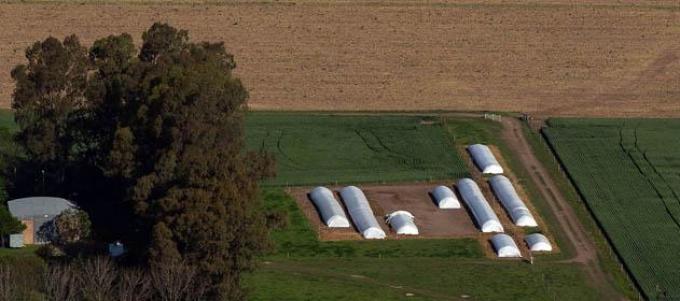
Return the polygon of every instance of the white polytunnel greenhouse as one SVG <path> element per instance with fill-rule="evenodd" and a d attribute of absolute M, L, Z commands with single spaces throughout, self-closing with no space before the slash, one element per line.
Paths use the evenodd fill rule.
<path fill-rule="evenodd" d="M 527 244 L 529 248 L 532 252 L 552 252 L 552 247 L 550 242 L 543 234 L 537 233 L 526 235 L 524 239 Z"/>
<path fill-rule="evenodd" d="M 340 204 L 335 197 L 332 191 L 325 187 L 315 187 L 309 194 L 310 199 L 311 199 L 318 211 L 325 224 L 329 227 L 336 228 L 346 228 L 351 226 Z"/>
<path fill-rule="evenodd" d="M 511 258 L 522 257 L 521 253 L 518 247 L 512 238 L 512 237 L 506 234 L 501 233 L 495 235 L 491 238 L 491 242 L 495 251 L 496 251 L 498 257 L 505 258 Z"/>
<path fill-rule="evenodd" d="M 476 221 L 482 232 L 488 233 L 489 232 L 503 232 L 504 230 L 497 216 L 484 197 L 478 186 L 472 179 L 465 178 L 458 181 L 457 186 L 463 200 L 465 202 L 472 213 Z"/>
<path fill-rule="evenodd" d="M 503 174 L 503 169 L 497 160 L 488 146 L 481 144 L 474 144 L 467 147 L 474 162 L 480 169 L 484 174 Z"/>
<path fill-rule="evenodd" d="M 397 234 L 404 235 L 418 235 L 419 233 L 418 229 L 414 222 L 415 217 L 411 213 L 407 211 L 395 211 L 387 216 L 386 222 L 394 229 Z"/>
<path fill-rule="evenodd" d="M 502 175 L 498 175 L 491 177 L 489 181 L 495 194 L 516 225 L 522 227 L 537 227 L 537 223 L 531 213 L 517 193 L 509 179 Z"/>
<path fill-rule="evenodd" d="M 453 191 L 449 187 L 445 186 L 436 186 L 431 192 L 432 196 L 440 209 L 458 209 L 462 207 L 457 197 Z"/>
<path fill-rule="evenodd" d="M 347 208 L 349 214 L 354 224 L 365 239 L 383 239 L 387 236 L 378 223 L 370 206 L 363 192 L 358 188 L 354 186 L 348 186 L 340 190 L 340 195 Z"/>

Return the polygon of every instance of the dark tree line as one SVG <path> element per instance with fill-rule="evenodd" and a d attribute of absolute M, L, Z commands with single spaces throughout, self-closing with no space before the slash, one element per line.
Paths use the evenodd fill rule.
<path fill-rule="evenodd" d="M 0 263 L 0 300 L 28 301 L 33 300 L 58 301 L 149 301 L 153 300 L 164 301 L 206 300 L 210 285 L 207 277 L 199 272 L 197 267 L 180 263 L 144 269 L 118 266 L 106 257 L 92 257 L 85 259 L 79 259 L 68 264 L 60 263 L 55 263 L 45 267 L 31 269 L 30 274 L 23 271 L 19 271 L 12 265 Z"/>
<path fill-rule="evenodd" d="M 231 73 L 236 66 L 233 56 L 225 51 L 223 43 L 190 43 L 187 32 L 158 22 L 143 34 L 141 49 L 136 48 L 129 34 L 111 36 L 95 41 L 89 49 L 81 45 L 76 36 L 70 36 L 61 41 L 51 37 L 33 44 L 26 52 L 27 63 L 13 68 L 12 76 L 16 83 L 12 105 L 19 130 L 15 137 L 24 153 L 8 169 L 11 195 L 54 195 L 71 199 L 89 213 L 95 230 L 95 237 L 103 241 L 122 240 L 138 260 L 137 264 L 148 264 L 152 267 L 183 263 L 196 267 L 198 272 L 207 275 L 211 284 L 206 295 L 213 299 L 243 299 L 239 281 L 241 272 L 251 269 L 253 256 L 266 246 L 266 227 L 258 196 L 258 181 L 272 173 L 274 160 L 264 152 L 245 152 L 243 122 L 248 94 L 241 81 Z"/>

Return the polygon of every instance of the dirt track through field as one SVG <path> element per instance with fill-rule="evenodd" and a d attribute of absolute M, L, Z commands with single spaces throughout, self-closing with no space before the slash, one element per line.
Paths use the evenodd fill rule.
<path fill-rule="evenodd" d="M 531 147 L 524 135 L 521 121 L 512 117 L 502 118 L 503 130 L 502 137 L 515 155 L 527 168 L 532 179 L 548 204 L 563 231 L 574 247 L 575 256 L 567 261 L 580 264 L 586 272 L 595 287 L 609 300 L 626 300 L 610 283 L 611 277 L 603 271 L 597 257 L 597 249 L 593 242 L 588 236 L 584 227 L 580 222 L 573 209 L 552 179 L 549 173 L 542 164 L 534 155 Z"/>
<path fill-rule="evenodd" d="M 140 34 L 156 20 L 189 30 L 192 40 L 224 41 L 237 60 L 237 72 L 251 91 L 251 108 L 278 110 L 468 110 L 517 111 L 553 115 L 680 116 L 680 4 L 672 1 L 616 1 L 562 1 L 533 3 L 508 1 L 457 3 L 424 3 L 393 1 L 362 3 L 353 2 L 251 3 L 232 3 L 221 5 L 171 5 L 8 3 L 0 5 L 0 106 L 8 107 L 13 86 L 9 74 L 12 67 L 24 61 L 23 52 L 32 43 L 51 35 L 61 38 L 72 33 L 77 34 L 86 46 L 96 39 L 110 34 L 131 33 L 139 43 Z"/>

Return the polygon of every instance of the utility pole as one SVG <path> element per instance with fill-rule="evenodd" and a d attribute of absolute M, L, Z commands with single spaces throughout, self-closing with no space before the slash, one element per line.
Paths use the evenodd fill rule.
<path fill-rule="evenodd" d="M 44 195 L 45 192 L 45 170 L 43 169 L 41 170 L 42 178 L 42 191 Z"/>

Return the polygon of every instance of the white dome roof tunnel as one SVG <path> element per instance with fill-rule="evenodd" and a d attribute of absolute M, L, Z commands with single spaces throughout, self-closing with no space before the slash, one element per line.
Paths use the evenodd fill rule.
<path fill-rule="evenodd" d="M 494 193 L 510 216 L 515 224 L 516 225 L 522 227 L 537 227 L 538 225 L 533 216 L 524 202 L 519 196 L 508 178 L 502 175 L 497 175 L 488 179 Z"/>
<path fill-rule="evenodd" d="M 518 258 L 522 257 L 521 253 L 518 247 L 510 235 L 502 233 L 494 235 L 491 239 L 491 243 L 499 258 Z"/>
<path fill-rule="evenodd" d="M 483 174 L 503 174 L 504 170 L 497 160 L 488 146 L 481 144 L 474 144 L 467 147 L 468 150 L 474 162 Z"/>
<path fill-rule="evenodd" d="M 527 245 L 532 252 L 552 252 L 552 246 L 549 240 L 543 234 L 537 233 L 526 235 L 524 239 Z"/>
<path fill-rule="evenodd" d="M 486 233 L 493 232 L 504 232 L 503 227 L 498 217 L 490 206 L 476 183 L 471 179 L 465 178 L 458 181 L 457 186 L 463 200 L 471 211 L 474 218 L 481 231 Z"/>
<path fill-rule="evenodd" d="M 387 235 L 378 223 L 367 199 L 363 192 L 358 187 L 352 186 L 348 186 L 340 190 L 340 195 L 354 224 L 365 239 L 384 239 Z"/>
<path fill-rule="evenodd" d="M 342 207 L 335 197 L 332 191 L 325 187 L 320 186 L 313 189 L 308 195 L 317 209 L 322 219 L 327 226 L 333 228 L 347 228 L 351 226 Z"/>
<path fill-rule="evenodd" d="M 453 190 L 446 186 L 438 186 L 433 189 L 430 193 L 437 205 L 441 209 L 460 209 L 461 205 L 456 195 Z"/>
<path fill-rule="evenodd" d="M 386 216 L 386 221 L 395 231 L 399 235 L 418 235 L 419 231 L 414 221 L 415 218 L 409 211 L 396 211 Z"/>

